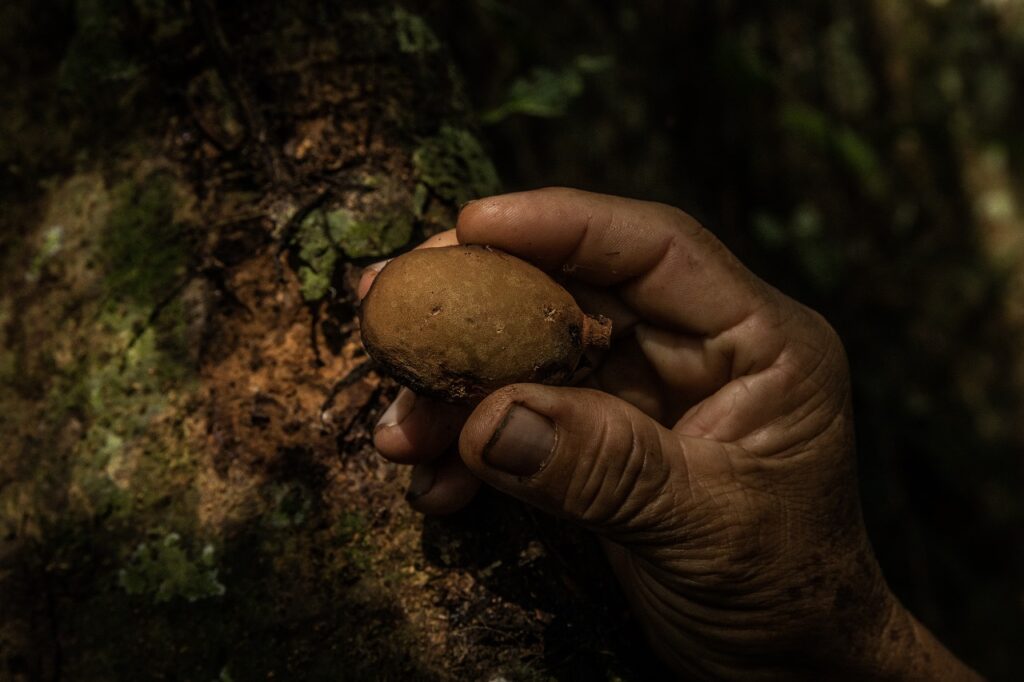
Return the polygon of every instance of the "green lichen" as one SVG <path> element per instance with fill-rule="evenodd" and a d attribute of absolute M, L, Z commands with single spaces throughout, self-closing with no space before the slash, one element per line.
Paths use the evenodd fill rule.
<path fill-rule="evenodd" d="M 396 29 L 396 37 L 400 51 L 407 53 L 420 53 L 436 51 L 440 46 L 440 41 L 424 20 L 419 16 L 409 12 L 402 7 L 396 6 L 393 13 Z"/>
<path fill-rule="evenodd" d="M 173 479 L 186 476 L 188 468 L 194 465 L 184 444 L 185 436 L 182 426 L 172 421 L 164 423 L 163 418 L 174 406 L 176 397 L 187 394 L 195 384 L 195 370 L 164 350 L 166 336 L 156 325 L 134 338 L 132 329 L 146 320 L 133 308 L 123 306 L 103 313 L 97 323 L 96 334 L 100 344 L 115 348 L 126 347 L 121 353 L 112 357 L 106 353 L 86 354 L 77 367 L 52 388 L 48 409 L 54 414 L 68 413 L 81 415 L 86 428 L 75 448 L 70 470 L 71 480 L 93 511 L 117 518 L 130 518 L 141 509 L 147 508 L 168 493 Z M 167 326 L 175 328 L 168 310 Z M 156 480 L 166 481 L 166 485 L 153 485 Z M 139 479 L 147 482 L 142 486 L 134 485 Z M 147 492 L 140 497 L 137 488 Z"/>
<path fill-rule="evenodd" d="M 341 555 L 346 564 L 359 571 L 364 571 L 370 568 L 373 549 L 367 536 L 371 527 L 369 521 L 364 515 L 357 512 L 347 512 L 342 515 L 334 529 L 335 542 L 342 547 Z"/>
<path fill-rule="evenodd" d="M 176 222 L 174 213 L 176 189 L 170 175 L 155 172 L 141 182 L 124 181 L 112 189 L 114 205 L 102 232 L 100 251 L 106 273 L 105 283 L 111 296 L 151 305 L 161 301 L 182 278 L 185 272 L 185 249 L 182 226 Z"/>
<path fill-rule="evenodd" d="M 26 273 L 26 279 L 31 283 L 37 282 L 46 264 L 59 252 L 62 246 L 64 233 L 64 227 L 61 225 L 53 225 L 46 230 L 43 235 L 43 240 L 38 252 L 33 258 Z"/>
<path fill-rule="evenodd" d="M 413 212 L 405 206 L 397 206 L 376 216 L 358 219 L 351 212 L 341 209 L 327 213 L 328 230 L 332 239 L 349 258 L 383 257 L 408 243 L 413 233 Z"/>
<path fill-rule="evenodd" d="M 227 588 L 219 581 L 214 549 L 211 544 L 206 544 L 197 557 L 192 557 L 181 545 L 181 537 L 176 533 L 168 533 L 160 542 L 140 543 L 134 551 L 127 564 L 118 572 L 118 583 L 130 595 L 150 595 L 157 604 L 180 598 L 190 602 L 223 595 Z"/>
<path fill-rule="evenodd" d="M 270 488 L 271 506 L 264 518 L 271 527 L 277 529 L 293 528 L 301 526 L 309 517 L 312 505 L 312 501 L 310 495 L 306 489 L 299 485 L 279 484 L 273 484 Z"/>
<path fill-rule="evenodd" d="M 313 211 L 302 221 L 296 234 L 295 241 L 299 246 L 298 256 L 303 263 L 298 270 L 301 292 L 306 301 L 320 300 L 330 291 L 331 281 L 340 254 L 350 258 L 383 257 L 406 245 L 412 236 L 414 219 L 412 208 L 400 202 L 396 205 L 384 208 L 374 217 L 360 217 L 346 208 L 318 209 Z"/>
<path fill-rule="evenodd" d="M 301 222 L 295 236 L 294 241 L 299 247 L 298 256 L 303 263 L 297 270 L 302 297 L 309 302 L 323 298 L 331 288 L 331 281 L 338 256 L 338 252 L 327 233 L 327 219 L 324 211 L 317 209 L 309 213 Z"/>
<path fill-rule="evenodd" d="M 169 173 L 151 174 L 140 181 L 123 180 L 108 192 L 102 180 L 78 177 L 69 180 L 55 193 L 55 201 L 73 200 L 71 205 L 49 215 L 43 225 L 63 226 L 59 247 L 54 228 L 44 230 L 39 241 L 55 276 L 65 278 L 66 286 L 92 296 L 83 303 L 86 322 L 62 325 L 52 339 L 53 349 L 41 353 L 61 360 L 48 379 L 43 413 L 56 430 L 72 419 L 79 431 L 64 461 L 75 507 L 86 513 L 103 515 L 110 522 L 129 519 L 166 495 L 191 459 L 182 423 L 165 419 L 195 387 L 196 375 L 185 307 L 180 299 L 167 300 L 183 280 L 185 257 L 183 239 L 184 229 L 175 216 L 175 198 L 180 193 Z"/>
<path fill-rule="evenodd" d="M 423 141 L 413 155 L 413 163 L 418 180 L 443 200 L 455 205 L 460 205 L 472 199 L 497 192 L 500 185 L 496 170 L 477 138 L 467 130 L 443 124 L 437 135 Z"/>
<path fill-rule="evenodd" d="M 418 182 L 415 187 L 412 202 L 414 215 L 418 218 L 422 218 L 426 211 L 429 199 L 429 190 L 425 184 Z"/>

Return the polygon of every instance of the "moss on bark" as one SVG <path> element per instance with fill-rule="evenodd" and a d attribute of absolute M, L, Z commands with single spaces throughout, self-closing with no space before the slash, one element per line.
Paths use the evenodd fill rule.
<path fill-rule="evenodd" d="M 408 8 L 309 1 L 216 7 L 212 2 L 79 1 L 75 26 L 38 61 L 34 88 L 47 84 L 45 115 L 17 124 L 26 135 L 1 148 L 5 163 L 22 163 L 23 176 L 0 187 L 13 209 L 1 219 L 0 433 L 7 449 L 0 461 L 0 668 L 15 679 L 459 679 L 514 675 L 519 679 L 587 666 L 593 671 L 628 669 L 611 651 L 631 645 L 613 605 L 581 596 L 608 587 L 605 575 L 566 573 L 565 560 L 595 550 L 573 534 L 536 525 L 520 507 L 486 495 L 467 516 L 428 522 L 407 510 L 402 498 L 407 473 L 372 453 L 371 427 L 394 387 L 373 374 L 358 343 L 352 288 L 359 264 L 409 246 L 412 240 L 452 224 L 460 201 L 496 189 L 494 172 L 476 138 L 453 71 L 427 20 Z M 79 108 L 59 141 L 45 135 L 68 102 Z M 20 3 L 22 25 L 36 3 Z"/>

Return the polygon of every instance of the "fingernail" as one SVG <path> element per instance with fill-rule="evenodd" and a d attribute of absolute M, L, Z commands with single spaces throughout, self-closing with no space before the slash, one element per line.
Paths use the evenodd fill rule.
<path fill-rule="evenodd" d="M 383 414 L 377 424 L 374 430 L 375 433 L 381 429 L 398 425 L 407 417 L 412 410 L 415 404 L 416 396 L 412 391 L 406 388 L 402 388 L 399 392 L 395 399 Z"/>
<path fill-rule="evenodd" d="M 392 259 L 387 259 L 382 261 L 376 262 L 369 265 L 364 269 L 364 272 L 378 272 L 384 268 L 390 261 Z"/>
<path fill-rule="evenodd" d="M 408 502 L 414 500 L 424 495 L 432 488 L 434 483 L 436 470 L 432 464 L 422 463 L 414 466 L 409 486 L 406 493 L 405 498 Z"/>
<path fill-rule="evenodd" d="M 482 454 L 483 460 L 489 465 L 504 472 L 520 476 L 530 476 L 541 470 L 553 451 L 556 441 L 555 427 L 551 420 L 520 405 L 514 405 L 510 409 L 486 445 Z"/>

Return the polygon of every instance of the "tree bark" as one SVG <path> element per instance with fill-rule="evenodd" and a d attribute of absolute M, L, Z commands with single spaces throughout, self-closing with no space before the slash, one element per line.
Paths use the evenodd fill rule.
<path fill-rule="evenodd" d="M 6 98 L 21 115 L 4 118 L 0 160 L 4 161 L 0 327 L 0 675 L 5 679 L 537 679 L 638 674 L 637 640 L 605 573 L 587 539 L 489 493 L 449 520 L 423 520 L 403 504 L 407 472 L 379 459 L 372 450 L 371 428 L 396 386 L 377 374 L 360 347 L 352 288 L 360 267 L 451 225 L 461 202 L 497 190 L 497 177 L 474 132 L 457 74 L 426 20 L 410 9 L 378 3 L 268 2 L 81 0 L 75 4 L 14 2 L 3 10 L 11 81 Z"/>

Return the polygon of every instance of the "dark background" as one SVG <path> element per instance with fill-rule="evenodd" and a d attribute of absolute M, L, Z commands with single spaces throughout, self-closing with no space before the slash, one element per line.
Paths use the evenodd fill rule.
<path fill-rule="evenodd" d="M 514 189 L 559 184 L 673 203 L 698 217 L 763 278 L 826 315 L 844 339 L 852 367 L 865 515 L 885 572 L 898 596 L 958 653 L 988 673 L 1008 677 L 1020 667 L 1024 630 L 1024 528 L 1021 387 L 1024 376 L 1024 213 L 1021 209 L 1024 141 L 1024 6 L 1014 2 L 830 2 L 745 3 L 646 1 L 624 3 L 520 2 L 448 3 L 436 24 L 453 46 L 472 97 L 485 119 L 484 133 L 506 186 Z"/>

